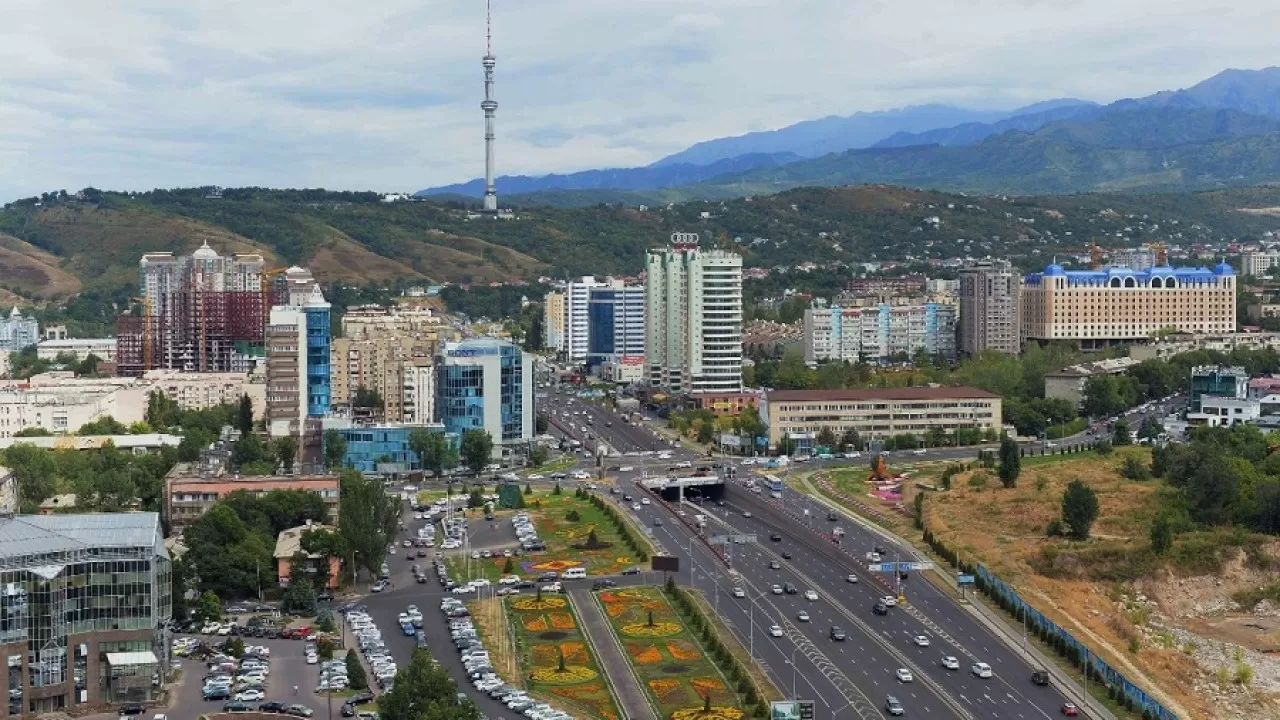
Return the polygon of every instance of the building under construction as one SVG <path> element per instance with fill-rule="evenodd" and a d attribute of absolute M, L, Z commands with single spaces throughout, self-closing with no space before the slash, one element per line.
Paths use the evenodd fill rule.
<path fill-rule="evenodd" d="M 140 301 L 134 312 L 117 317 L 117 370 L 120 375 L 138 376 L 151 368 L 195 372 L 226 372 L 246 370 L 247 357 L 261 354 L 267 315 L 284 283 L 272 281 L 272 276 L 297 270 L 266 270 L 263 258 L 257 254 L 220 256 L 206 244 L 187 257 L 169 253 L 145 254 L 140 262 Z"/>

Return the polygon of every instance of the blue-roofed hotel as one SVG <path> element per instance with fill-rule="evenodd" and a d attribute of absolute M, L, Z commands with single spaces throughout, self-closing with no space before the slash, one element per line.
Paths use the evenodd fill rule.
<path fill-rule="evenodd" d="M 1023 340 L 1053 341 L 1058 340 L 1077 341 L 1086 349 L 1103 347 L 1109 344 L 1149 339 L 1159 331 L 1172 330 L 1183 333 L 1212 334 L 1234 332 L 1236 316 L 1236 279 L 1231 265 L 1223 263 L 1212 268 L 1159 266 L 1139 271 L 1118 267 L 1084 271 L 1065 270 L 1061 265 L 1051 264 L 1042 272 L 1025 275 L 1021 298 L 1021 334 Z"/>

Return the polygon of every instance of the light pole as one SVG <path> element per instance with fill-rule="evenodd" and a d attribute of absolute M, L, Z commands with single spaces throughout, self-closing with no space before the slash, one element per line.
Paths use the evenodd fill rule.
<path fill-rule="evenodd" d="M 797 697 L 796 692 L 796 680 L 797 672 L 795 658 L 797 647 L 793 645 L 790 662 L 792 670 L 791 695 L 790 699 L 793 700 Z"/>

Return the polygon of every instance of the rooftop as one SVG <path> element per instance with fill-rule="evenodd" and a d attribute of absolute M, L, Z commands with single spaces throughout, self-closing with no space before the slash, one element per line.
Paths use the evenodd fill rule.
<path fill-rule="evenodd" d="M 959 387 L 930 387 L 892 388 L 857 390 L 784 390 L 767 392 L 768 402 L 845 401 L 874 400 L 886 400 L 973 399 L 997 399 L 1001 396 L 977 388 L 961 386 Z"/>
<path fill-rule="evenodd" d="M 152 512 L 130 512 L 124 513 L 64 514 L 42 515 L 19 515 L 11 517 L 0 517 L 0 560 L 33 555 L 91 549 L 153 547 L 157 555 L 168 557 L 160 530 L 159 514 Z"/>
<path fill-rule="evenodd" d="M 308 531 L 317 530 L 332 531 L 336 532 L 336 528 L 328 525 L 307 523 L 309 524 L 283 530 L 278 536 L 273 557 L 278 559 L 289 558 L 302 550 L 301 543 L 302 536 Z M 309 558 L 317 559 L 318 555 L 308 554 Z"/>

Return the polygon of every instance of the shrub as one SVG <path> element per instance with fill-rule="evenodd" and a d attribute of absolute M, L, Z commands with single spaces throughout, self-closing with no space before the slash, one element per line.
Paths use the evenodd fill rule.
<path fill-rule="evenodd" d="M 1052 518 L 1046 526 L 1045 534 L 1049 537 L 1059 537 L 1064 535 L 1065 530 L 1063 522 L 1060 518 Z"/>

